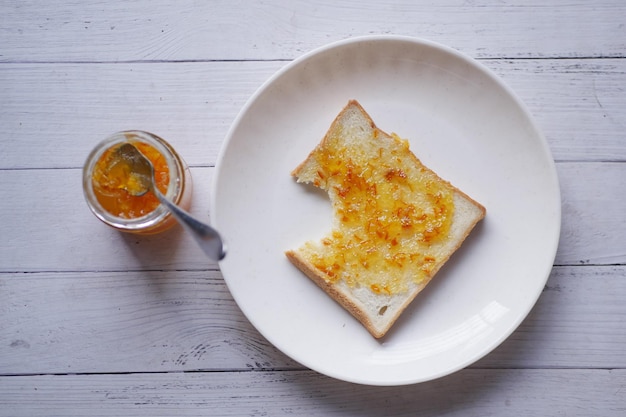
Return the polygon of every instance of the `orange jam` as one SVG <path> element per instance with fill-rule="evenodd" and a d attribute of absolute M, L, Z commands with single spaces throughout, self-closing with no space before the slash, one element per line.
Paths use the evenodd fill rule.
<path fill-rule="evenodd" d="M 313 184 L 328 191 L 333 205 L 335 224 L 332 232 L 317 245 L 310 246 L 314 266 L 325 273 L 329 282 L 343 280 L 350 286 L 365 286 L 375 293 L 392 295 L 406 291 L 411 280 L 418 284 L 425 278 L 430 276 L 437 259 L 437 244 L 448 235 L 454 211 L 453 192 L 451 186 L 421 164 L 409 150 L 408 142 L 394 135 L 392 146 L 353 148 L 339 148 L 332 142 L 340 140 L 331 136 L 313 153 L 320 166 Z"/>
<path fill-rule="evenodd" d="M 165 206 L 160 204 L 155 196 L 150 191 L 141 196 L 137 196 L 144 188 L 141 181 L 141 173 L 132 172 L 132 164 L 123 153 L 118 152 L 118 148 L 126 143 L 132 144 L 151 161 L 155 169 L 155 179 L 157 187 L 165 196 L 183 209 L 188 210 L 191 203 L 192 183 L 189 168 L 185 162 L 169 143 L 162 138 L 149 132 L 134 130 L 128 130 L 115 133 L 107 137 L 95 146 L 88 156 L 83 167 L 83 175 L 82 179 L 84 196 L 89 208 L 96 217 L 104 223 L 120 231 L 145 235 L 163 232 L 176 224 L 176 220 Z"/>
<path fill-rule="evenodd" d="M 148 192 L 140 196 L 133 195 L 126 190 L 135 191 L 141 190 L 141 185 L 133 174 L 132 168 L 116 151 L 121 144 L 104 151 L 102 155 L 95 164 L 91 178 L 95 197 L 103 208 L 111 214 L 120 218 L 131 219 L 141 217 L 155 210 L 161 204 L 152 193 Z M 168 165 L 166 159 L 159 151 L 149 144 L 141 142 L 136 142 L 132 144 L 145 156 L 151 161 L 154 167 L 156 184 L 159 190 L 163 193 L 167 192 L 170 176 Z"/>

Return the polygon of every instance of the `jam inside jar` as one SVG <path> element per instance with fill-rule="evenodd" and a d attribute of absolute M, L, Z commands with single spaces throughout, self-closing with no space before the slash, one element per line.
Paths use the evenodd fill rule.
<path fill-rule="evenodd" d="M 185 210 L 189 209 L 191 194 L 191 175 L 185 162 L 165 140 L 151 133 L 140 131 L 122 131 L 114 134 L 99 143 L 89 155 L 83 169 L 83 189 L 87 203 L 92 212 L 103 222 L 121 231 L 143 234 L 154 234 L 168 229 L 176 223 L 175 219 L 150 191 L 139 196 L 127 192 L 139 185 L 133 182 L 133 176 L 129 166 L 120 157 L 115 151 L 125 143 L 131 143 L 145 156 L 151 161 L 154 167 L 156 185 L 165 196 Z"/>

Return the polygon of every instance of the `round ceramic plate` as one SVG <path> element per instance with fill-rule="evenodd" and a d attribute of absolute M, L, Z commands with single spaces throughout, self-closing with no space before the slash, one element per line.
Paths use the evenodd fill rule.
<path fill-rule="evenodd" d="M 385 36 L 351 39 L 320 48 L 290 63 L 264 84 L 246 104 L 232 126 L 219 157 L 211 201 L 212 221 L 226 238 L 230 252 L 220 265 L 223 276 L 237 304 L 260 333 L 285 354 L 307 367 L 341 380 L 374 385 L 401 385 L 434 379 L 468 366 L 494 349 L 515 330 L 536 302 L 551 271 L 560 231 L 560 194 L 555 167 L 547 144 L 525 107 L 501 81 L 479 63 L 445 46 L 412 38 Z M 381 340 L 374 339 L 365 328 L 288 261 L 283 252 L 306 241 L 320 238 L 331 229 L 332 215 L 328 197 L 311 186 L 296 184 L 290 173 L 320 141 L 333 120 L 349 99 L 357 99 L 381 129 L 408 139 L 413 152 L 426 165 L 486 207 L 487 214 L 460 248 Z"/>

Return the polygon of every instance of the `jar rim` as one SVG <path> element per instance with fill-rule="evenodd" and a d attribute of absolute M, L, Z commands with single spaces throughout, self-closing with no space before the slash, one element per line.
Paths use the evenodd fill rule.
<path fill-rule="evenodd" d="M 93 186 L 92 176 L 95 165 L 106 150 L 123 143 L 145 143 L 154 147 L 165 158 L 170 174 L 170 179 L 165 197 L 176 203 L 182 198 L 184 184 L 182 180 L 184 173 L 184 166 L 178 155 L 169 143 L 162 138 L 149 132 L 138 130 L 126 130 L 114 133 L 97 144 L 88 156 L 83 167 L 83 179 L 82 177 L 84 195 L 88 206 L 95 216 L 106 224 L 123 231 L 136 232 L 147 231 L 163 223 L 171 214 L 166 207 L 160 204 L 152 211 L 142 216 L 134 218 L 125 218 L 114 215 L 102 207 L 95 194 Z"/>

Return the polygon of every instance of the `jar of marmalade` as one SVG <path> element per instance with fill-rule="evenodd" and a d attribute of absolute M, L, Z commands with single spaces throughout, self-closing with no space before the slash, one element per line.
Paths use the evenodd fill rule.
<path fill-rule="evenodd" d="M 114 134 L 99 143 L 88 156 L 83 169 L 83 190 L 89 209 L 104 223 L 121 231 L 142 234 L 152 234 L 164 231 L 176 223 L 175 219 L 150 191 L 140 196 L 133 195 L 126 190 L 131 188 L 128 164 L 124 162 L 116 151 L 123 143 L 131 143 L 145 156 L 151 161 L 154 167 L 156 185 L 167 198 L 185 210 L 189 209 L 191 197 L 191 175 L 185 162 L 165 140 L 153 134 L 142 131 L 122 131 Z"/>

